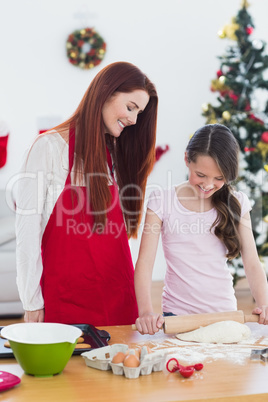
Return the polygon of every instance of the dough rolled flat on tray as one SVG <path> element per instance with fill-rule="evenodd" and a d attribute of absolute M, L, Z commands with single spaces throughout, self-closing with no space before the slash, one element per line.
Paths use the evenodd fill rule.
<path fill-rule="evenodd" d="M 250 338 L 251 332 L 248 326 L 234 321 L 223 321 L 214 323 L 204 327 L 201 327 L 193 331 L 185 333 L 180 333 L 175 336 L 181 340 L 186 341 L 204 343 L 236 343 L 246 339 Z"/>

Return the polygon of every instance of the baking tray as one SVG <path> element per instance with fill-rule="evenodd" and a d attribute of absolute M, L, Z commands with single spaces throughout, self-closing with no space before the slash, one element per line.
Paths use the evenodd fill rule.
<path fill-rule="evenodd" d="M 81 353 L 105 346 L 107 346 L 110 339 L 110 335 L 107 331 L 98 329 L 92 325 L 88 324 L 72 324 L 82 330 L 83 332 L 84 343 L 91 345 L 91 347 L 87 348 L 75 349 L 72 355 L 80 355 Z M 0 358 L 14 357 L 13 352 L 11 348 L 6 348 L 3 344 L 7 341 L 0 337 Z M 0 331 L 4 327 L 0 327 Z"/>
<path fill-rule="evenodd" d="M 83 331 L 83 333 L 84 343 L 92 345 L 91 346 L 91 348 L 79 349 L 75 349 L 73 353 L 74 355 L 76 354 L 80 354 L 83 352 L 109 345 L 108 344 L 108 340 L 109 341 L 111 337 L 109 333 L 107 331 L 98 329 L 92 325 L 88 324 L 75 324 L 73 325 L 79 328 Z"/>

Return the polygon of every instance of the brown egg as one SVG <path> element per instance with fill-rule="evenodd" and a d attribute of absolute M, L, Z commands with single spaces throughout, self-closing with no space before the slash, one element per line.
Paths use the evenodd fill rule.
<path fill-rule="evenodd" d="M 124 360 L 124 366 L 129 367 L 138 367 L 140 364 L 140 362 L 136 355 L 130 354 L 126 355 L 126 356 Z"/>
<path fill-rule="evenodd" d="M 121 352 L 117 352 L 119 353 L 115 354 L 112 360 L 112 363 L 119 364 L 119 363 L 123 363 L 124 360 L 126 355 L 124 354 L 126 353 Z"/>

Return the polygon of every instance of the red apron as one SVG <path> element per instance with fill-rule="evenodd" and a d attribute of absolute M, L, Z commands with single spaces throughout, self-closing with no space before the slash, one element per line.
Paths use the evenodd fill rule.
<path fill-rule="evenodd" d="M 64 188 L 55 205 L 44 232 L 41 245 L 43 265 L 43 271 L 41 282 L 45 308 L 45 322 L 55 322 L 71 324 L 81 323 L 92 324 L 96 326 L 123 325 L 133 324 L 138 316 L 138 312 L 134 288 L 134 271 L 122 211 L 120 206 L 118 190 L 114 179 L 113 185 L 109 186 L 112 197 L 112 207 L 107 213 L 107 221 L 103 234 L 98 233 L 98 225 L 93 233 L 94 217 L 90 212 L 86 187 L 72 186 L 70 173 L 73 165 L 75 144 L 75 130 L 70 130 L 69 151 L 69 171 Z M 111 170 L 111 158 L 107 149 L 107 160 Z"/>

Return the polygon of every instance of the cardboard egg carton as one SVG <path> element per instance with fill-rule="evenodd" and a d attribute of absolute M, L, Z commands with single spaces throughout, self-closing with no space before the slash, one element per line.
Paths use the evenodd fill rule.
<path fill-rule="evenodd" d="M 141 353 L 141 361 L 139 367 L 126 367 L 121 363 L 116 364 L 111 362 L 114 355 L 120 352 L 126 353 L 129 348 L 128 345 L 122 344 L 115 344 L 96 349 L 80 354 L 85 360 L 87 366 L 97 369 L 102 370 L 112 370 L 114 375 L 124 375 L 128 378 L 136 378 L 140 375 L 148 375 L 155 371 L 162 371 L 165 363 L 165 359 L 166 353 L 162 350 L 151 353 L 146 352 L 148 354 Z"/>

